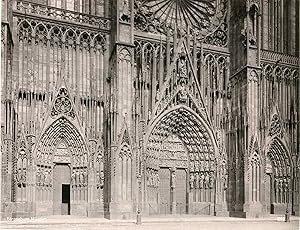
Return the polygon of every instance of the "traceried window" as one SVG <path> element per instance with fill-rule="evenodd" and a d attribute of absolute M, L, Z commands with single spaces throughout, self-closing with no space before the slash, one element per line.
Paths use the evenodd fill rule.
<path fill-rule="evenodd" d="M 287 0 L 264 0 L 262 5 L 263 35 L 263 49 L 271 50 L 277 52 L 283 52 L 295 55 L 299 50 L 299 32 L 298 27 L 299 29 L 299 20 L 296 19 L 296 15 L 299 15 L 299 1 L 293 0 L 285 1 Z"/>

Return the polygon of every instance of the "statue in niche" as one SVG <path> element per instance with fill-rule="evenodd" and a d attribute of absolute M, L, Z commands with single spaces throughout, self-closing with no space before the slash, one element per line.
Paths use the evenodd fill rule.
<path fill-rule="evenodd" d="M 147 169 L 146 172 L 146 180 L 147 186 L 150 186 L 150 176 L 149 169 Z"/>
<path fill-rule="evenodd" d="M 76 183 L 76 171 L 74 170 L 73 169 L 71 177 L 71 181 L 72 185 L 75 185 Z"/>
<path fill-rule="evenodd" d="M 279 178 L 278 183 L 278 188 L 279 192 L 281 192 L 283 188 L 282 184 L 283 186 L 283 182 L 282 178 Z"/>
<path fill-rule="evenodd" d="M 195 171 L 198 172 L 199 170 L 199 161 L 196 160 L 195 163 Z"/>
<path fill-rule="evenodd" d="M 193 189 L 194 187 L 194 179 L 195 181 L 194 174 L 192 173 L 190 173 L 190 180 L 189 181 L 190 185 L 190 189 Z"/>
<path fill-rule="evenodd" d="M 205 156 L 205 160 L 209 160 L 209 155 L 207 151 L 207 147 L 205 150 L 205 154 L 204 152 Z M 206 146 L 205 145 L 205 147 L 206 147 Z"/>
<path fill-rule="evenodd" d="M 286 193 L 289 189 L 289 179 L 286 177 L 284 177 L 283 182 L 283 188 Z"/>
<path fill-rule="evenodd" d="M 210 168 L 211 170 L 215 170 L 215 163 L 212 159 L 210 162 Z"/>
<path fill-rule="evenodd" d="M 194 172 L 194 161 L 190 161 L 190 171 L 193 172 Z"/>
<path fill-rule="evenodd" d="M 204 178 L 205 180 L 204 176 L 205 177 L 203 172 L 201 170 L 200 174 L 199 185 L 200 189 L 204 188 Z"/>
<path fill-rule="evenodd" d="M 81 165 L 85 164 L 84 163 L 83 157 L 84 159 L 84 155 L 81 151 L 80 156 L 79 164 Z"/>
<path fill-rule="evenodd" d="M 184 81 L 182 80 L 181 79 L 180 84 L 179 96 L 179 100 L 181 103 L 185 103 L 187 101 L 188 97 L 187 91 L 186 88 L 185 84 L 186 85 Z"/>
<path fill-rule="evenodd" d="M 83 185 L 86 186 L 87 186 L 88 182 L 88 178 L 87 171 L 85 170 L 83 170 Z"/>
<path fill-rule="evenodd" d="M 100 172 L 98 171 L 96 171 L 96 183 L 98 189 L 100 186 Z"/>
<path fill-rule="evenodd" d="M 76 182 L 77 187 L 80 183 L 80 178 L 79 180 L 80 176 L 79 177 L 80 173 L 78 169 L 76 171 L 76 177 L 75 175 L 76 181 Z"/>
<path fill-rule="evenodd" d="M 181 103 L 185 103 L 187 100 L 188 99 L 187 94 L 186 86 L 187 82 L 187 72 L 186 61 L 186 57 L 184 53 L 183 52 L 180 56 L 178 64 L 179 80 L 178 82 L 180 87 L 179 92 L 179 99 Z"/>
<path fill-rule="evenodd" d="M 45 184 L 45 172 L 44 168 L 41 168 L 41 185 L 44 186 Z"/>
<path fill-rule="evenodd" d="M 173 188 L 173 190 L 176 186 L 176 168 L 172 168 L 171 175 L 171 188 Z"/>
<path fill-rule="evenodd" d="M 205 189 L 208 189 L 209 187 L 209 181 L 210 177 L 208 172 L 205 172 L 204 185 Z"/>
<path fill-rule="evenodd" d="M 49 186 L 52 187 L 52 178 L 51 169 L 49 169 Z"/>
<path fill-rule="evenodd" d="M 157 188 L 158 188 L 160 184 L 160 179 L 157 171 L 156 174 Z"/>
<path fill-rule="evenodd" d="M 275 190 L 277 191 L 279 186 L 279 181 L 277 177 L 275 176 L 274 182 L 275 186 Z"/>
<path fill-rule="evenodd" d="M 49 186 L 50 184 L 50 173 L 49 169 L 46 169 L 45 172 L 45 182 L 46 186 Z"/>
<path fill-rule="evenodd" d="M 205 161 L 205 171 L 209 171 L 209 161 Z"/>
<path fill-rule="evenodd" d="M 200 177 L 198 172 L 196 172 L 195 181 L 195 188 L 198 189 L 199 189 L 200 184 L 199 183 Z"/>
<path fill-rule="evenodd" d="M 81 169 L 79 175 L 79 183 L 81 187 L 84 183 L 84 180 L 83 169 Z"/>
<path fill-rule="evenodd" d="M 200 171 L 204 171 L 204 162 L 202 161 L 200 161 Z"/>
<path fill-rule="evenodd" d="M 154 186 L 154 173 L 152 169 L 151 169 L 150 173 L 151 171 L 150 176 L 150 185 L 151 187 Z"/>
<path fill-rule="evenodd" d="M 211 190 L 214 186 L 214 177 L 215 179 L 214 172 L 212 171 L 210 172 L 209 183 L 209 187 Z"/>
<path fill-rule="evenodd" d="M 86 165 L 87 161 L 87 153 L 84 153 L 83 156 L 83 165 Z"/>
<path fill-rule="evenodd" d="M 186 79 L 188 78 L 187 75 L 186 58 L 186 57 L 184 53 L 183 52 L 180 56 L 179 63 L 179 75 L 180 79 Z"/>
<path fill-rule="evenodd" d="M 228 187 L 228 174 L 226 173 L 223 177 L 223 187 L 225 191 Z"/>
<path fill-rule="evenodd" d="M 36 175 L 36 179 L 37 185 L 40 185 L 41 179 L 41 175 L 40 168 L 38 167 Z"/>
<path fill-rule="evenodd" d="M 122 8 L 121 13 L 122 11 L 121 16 L 122 17 L 120 17 L 122 21 L 129 22 L 130 20 L 130 11 L 129 4 L 128 0 L 123 0 Z"/>
<path fill-rule="evenodd" d="M 102 189 L 104 185 L 104 173 L 101 169 L 100 174 L 100 188 Z"/>
<path fill-rule="evenodd" d="M 20 167 L 17 172 L 15 177 L 17 185 L 19 186 L 17 187 L 21 187 L 22 181 L 22 171 Z"/>

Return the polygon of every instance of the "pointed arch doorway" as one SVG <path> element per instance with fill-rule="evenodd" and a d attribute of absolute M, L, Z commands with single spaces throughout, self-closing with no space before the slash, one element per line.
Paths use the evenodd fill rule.
<path fill-rule="evenodd" d="M 285 214 L 287 207 L 291 213 L 292 205 L 292 170 L 292 162 L 286 147 L 283 143 L 279 138 L 276 137 L 271 140 L 269 145 L 267 149 L 267 160 L 266 171 L 267 175 L 266 192 L 266 197 L 268 197 L 267 204 L 267 208 L 270 214 Z"/>
<path fill-rule="evenodd" d="M 36 151 L 36 178 L 35 176 L 36 185 L 35 194 L 37 203 L 36 208 L 37 215 L 60 215 L 64 214 L 79 215 L 87 216 L 88 188 L 88 153 L 86 143 L 80 133 L 78 128 L 64 116 L 61 116 L 48 125 L 44 131 L 37 144 Z"/>
<path fill-rule="evenodd" d="M 209 215 L 213 213 L 216 200 L 216 181 L 218 180 L 216 170 L 216 154 L 217 148 L 211 131 L 201 117 L 188 107 L 184 105 L 177 105 L 164 112 L 153 121 L 146 136 L 145 165 L 145 176 L 144 180 L 145 186 L 145 200 L 147 205 L 146 209 L 150 215 L 155 214 L 161 215 L 166 214 L 185 214 Z"/>

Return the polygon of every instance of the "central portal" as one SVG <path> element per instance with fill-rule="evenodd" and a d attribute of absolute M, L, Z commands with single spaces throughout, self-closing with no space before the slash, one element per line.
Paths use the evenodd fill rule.
<path fill-rule="evenodd" d="M 185 106 L 177 106 L 164 113 L 154 121 L 152 125 L 153 129 L 148 132 L 145 162 L 146 168 L 145 179 L 147 208 L 149 215 L 185 214 L 208 215 L 212 216 L 216 201 L 215 194 L 217 181 L 215 152 L 216 146 L 209 128 L 204 125 L 205 123 L 189 108 Z"/>
<path fill-rule="evenodd" d="M 70 213 L 70 176 L 71 178 L 70 171 L 70 167 L 66 164 L 57 164 L 54 166 L 53 183 L 53 214 L 56 215 L 69 215 Z"/>

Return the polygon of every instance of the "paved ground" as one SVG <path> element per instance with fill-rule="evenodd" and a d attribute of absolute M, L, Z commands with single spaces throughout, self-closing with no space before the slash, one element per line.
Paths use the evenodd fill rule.
<path fill-rule="evenodd" d="M 134 220 L 116 220 L 112 221 L 99 218 L 89 218 L 70 216 L 52 216 L 45 218 L 21 219 L 2 221 L 0 223 L 0 229 L 25 229 L 23 230 L 32 229 L 68 229 L 79 230 L 90 229 L 92 230 L 97 229 L 102 230 L 110 229 L 123 230 L 127 229 L 138 230 L 161 230 L 159 229 L 168 230 L 201 230 L 244 230 L 269 230 L 299 230 L 299 217 L 291 217 L 291 221 L 287 223 L 284 220 L 283 216 L 273 216 L 257 219 L 244 219 L 228 217 L 229 218 L 208 216 L 206 217 L 180 216 L 172 217 L 146 217 L 142 219 L 143 221 L 142 225 L 136 225 Z"/>

